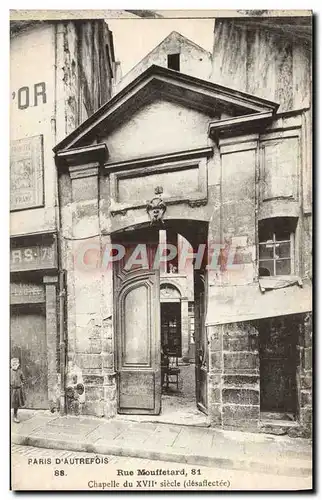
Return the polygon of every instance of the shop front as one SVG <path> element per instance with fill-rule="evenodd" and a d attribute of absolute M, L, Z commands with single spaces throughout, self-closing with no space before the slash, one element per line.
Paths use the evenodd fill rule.
<path fill-rule="evenodd" d="M 59 348 L 58 325 L 58 281 L 57 242 L 56 233 L 45 233 L 11 238 L 10 257 L 11 261 L 10 292 L 10 311 L 11 315 L 10 334 L 10 356 L 19 358 L 25 378 L 26 408 L 37 409 L 57 409 L 59 401 Z"/>

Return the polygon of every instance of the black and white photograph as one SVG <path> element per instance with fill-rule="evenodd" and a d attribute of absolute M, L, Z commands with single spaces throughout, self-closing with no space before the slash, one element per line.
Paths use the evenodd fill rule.
<path fill-rule="evenodd" d="M 313 491 L 312 342 L 312 26 L 313 12 L 304 10 L 10 10 L 10 276 L 10 424 L 11 490 L 136 492 L 217 491 Z"/>

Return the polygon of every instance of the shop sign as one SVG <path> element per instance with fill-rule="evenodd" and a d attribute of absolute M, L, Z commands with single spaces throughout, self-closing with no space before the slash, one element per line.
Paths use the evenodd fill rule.
<path fill-rule="evenodd" d="M 43 169 L 43 136 L 37 136 L 16 140 L 11 142 L 10 155 L 10 207 L 11 211 L 43 206 L 44 202 Z"/>
<path fill-rule="evenodd" d="M 16 305 L 14 304 L 36 303 L 40 303 L 45 302 L 45 295 L 44 286 L 39 284 L 25 283 L 10 283 L 10 303 Z"/>
<path fill-rule="evenodd" d="M 53 269 L 57 269 L 57 249 L 55 239 L 52 243 L 48 243 L 45 245 L 16 246 L 11 248 L 10 253 L 10 266 L 11 272 Z"/>

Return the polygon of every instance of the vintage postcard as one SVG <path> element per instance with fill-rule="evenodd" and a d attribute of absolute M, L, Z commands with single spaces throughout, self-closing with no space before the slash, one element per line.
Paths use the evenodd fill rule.
<path fill-rule="evenodd" d="M 10 340 L 11 490 L 161 491 L 312 490 L 312 11 L 163 11 L 159 10 L 51 11 L 10 11 Z"/>

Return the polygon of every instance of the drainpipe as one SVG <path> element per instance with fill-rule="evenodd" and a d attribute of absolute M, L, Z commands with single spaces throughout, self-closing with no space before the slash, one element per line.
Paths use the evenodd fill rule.
<path fill-rule="evenodd" d="M 60 363 L 60 414 L 64 416 L 66 412 L 65 403 L 65 361 L 66 355 L 65 332 L 65 298 L 66 294 L 65 285 L 65 273 L 61 270 L 59 274 L 59 313 L 60 317 L 59 322 L 59 335 L 60 343 L 59 341 Z"/>
<path fill-rule="evenodd" d="M 60 385 L 60 415 L 66 415 L 65 380 L 66 347 L 65 328 L 65 307 L 66 303 L 65 274 L 63 270 L 63 261 L 62 257 L 63 241 L 61 230 L 61 216 L 59 198 L 59 189 L 58 185 L 59 181 L 57 171 L 56 178 L 56 191 L 55 195 L 56 203 L 56 222 L 58 237 L 59 282 L 59 363 Z M 55 84 L 54 88 L 55 96 L 55 111 L 52 122 L 54 141 L 55 146 L 65 133 L 65 121 L 64 102 L 63 98 L 64 94 L 64 84 L 62 79 L 63 75 L 64 59 L 64 23 L 57 23 L 55 26 Z"/>

